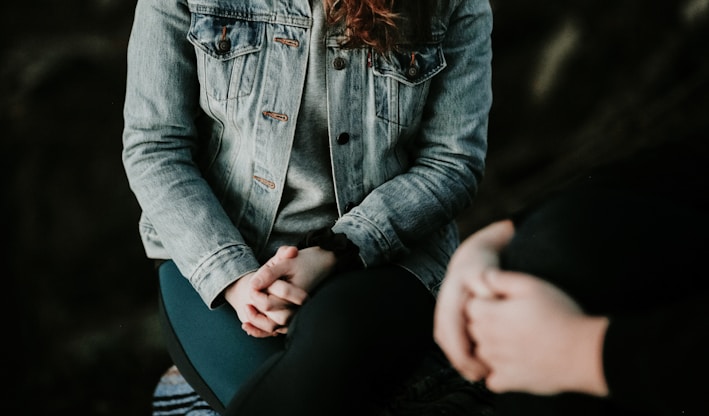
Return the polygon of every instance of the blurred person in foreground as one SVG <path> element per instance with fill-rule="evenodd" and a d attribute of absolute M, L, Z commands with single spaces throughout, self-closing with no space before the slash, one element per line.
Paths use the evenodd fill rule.
<path fill-rule="evenodd" d="M 463 242 L 452 258 L 436 307 L 434 337 L 456 369 L 470 381 L 484 379 L 489 389 L 497 393 L 496 406 L 498 415 L 709 415 L 705 391 L 709 369 L 709 281 L 704 264 L 709 245 L 707 144 L 700 137 L 647 152 L 631 160 L 602 167 L 562 190 L 558 190 L 519 214 L 484 227 Z"/>

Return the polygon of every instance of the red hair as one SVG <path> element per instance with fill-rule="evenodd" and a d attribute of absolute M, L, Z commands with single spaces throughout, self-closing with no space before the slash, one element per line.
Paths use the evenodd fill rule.
<path fill-rule="evenodd" d="M 430 11 L 432 0 L 403 0 L 405 5 L 400 12 L 396 9 L 397 4 L 396 0 L 323 0 L 329 24 L 344 23 L 348 39 L 343 46 L 352 48 L 366 46 L 370 47 L 379 52 L 385 52 L 395 49 L 396 45 L 403 41 L 401 33 L 401 24 L 408 19 L 420 27 L 427 28 L 425 33 L 417 32 L 419 36 L 426 38 L 430 36 Z"/>

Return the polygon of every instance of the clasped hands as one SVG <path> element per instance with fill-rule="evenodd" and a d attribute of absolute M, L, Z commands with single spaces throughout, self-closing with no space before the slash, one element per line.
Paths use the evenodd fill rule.
<path fill-rule="evenodd" d="M 454 367 L 468 380 L 475 381 L 484 379 L 488 388 L 496 392 L 519 391 L 536 394 L 552 394 L 569 391 L 605 396 L 608 392 L 602 366 L 602 344 L 608 322 L 607 318 L 587 316 L 575 301 L 556 287 L 537 277 L 522 273 L 500 270 L 499 253 L 511 240 L 515 232 L 513 223 L 507 220 L 494 223 L 477 232 L 463 242 L 452 258 L 438 297 L 434 320 L 434 337 Z"/>
<path fill-rule="evenodd" d="M 311 247 L 300 250 L 292 246 L 284 246 L 279 248 L 276 254 L 257 270 L 242 277 L 226 289 L 225 294 L 226 301 L 234 308 L 242 324 L 242 329 L 249 335 L 260 338 L 274 336 L 287 333 L 287 325 L 299 307 L 303 305 L 311 291 L 326 277 L 331 273 L 336 261 L 334 253 L 317 247 Z"/>

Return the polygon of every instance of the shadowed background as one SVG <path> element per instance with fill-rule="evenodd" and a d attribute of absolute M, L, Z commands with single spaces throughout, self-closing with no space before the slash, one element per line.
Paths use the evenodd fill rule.
<path fill-rule="evenodd" d="M 5 290 L 6 329 L 5 338 L 10 410 L 18 414 L 149 415 L 152 389 L 170 364 L 156 321 L 156 284 L 150 262 L 144 258 L 137 232 L 139 209 L 127 185 L 120 158 L 126 46 L 135 0 L 39 0 L 4 4 L 0 43 L 0 106 L 2 181 L 2 254 L 10 288 Z M 709 0 L 662 1 L 620 0 L 614 2 L 494 0 L 494 103 L 490 119 L 488 169 L 474 207 L 459 219 L 464 237 L 492 220 L 525 206 L 540 194 L 597 163 L 634 155 L 641 149 L 697 135 L 705 140 L 709 131 L 709 54 L 705 45 L 709 35 Z"/>

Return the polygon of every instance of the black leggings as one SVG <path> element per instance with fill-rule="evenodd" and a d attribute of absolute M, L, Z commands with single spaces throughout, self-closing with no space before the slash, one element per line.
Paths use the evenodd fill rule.
<path fill-rule="evenodd" d="M 348 273 L 332 277 L 325 281 L 295 315 L 287 336 L 263 339 L 249 337 L 241 330 L 239 320 L 230 306 L 225 305 L 210 311 L 171 261 L 160 266 L 161 315 L 171 356 L 187 381 L 218 412 L 235 416 L 288 414 L 293 415 L 366 415 L 374 402 L 383 402 L 412 371 L 425 355 L 436 348 L 432 338 L 433 297 L 417 278 L 401 268 L 391 266 Z"/>

